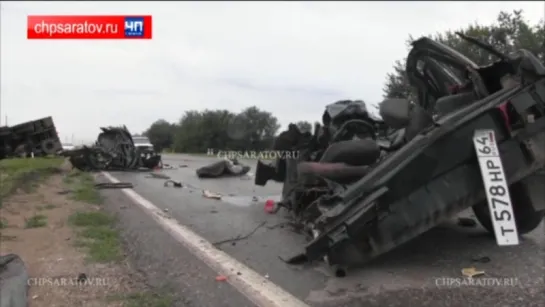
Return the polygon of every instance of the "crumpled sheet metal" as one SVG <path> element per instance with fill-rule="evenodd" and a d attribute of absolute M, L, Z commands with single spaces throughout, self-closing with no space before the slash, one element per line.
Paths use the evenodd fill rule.
<path fill-rule="evenodd" d="M 94 146 L 85 146 L 81 148 L 69 151 L 62 152 L 61 155 L 69 157 L 72 164 L 75 168 L 85 171 L 94 170 L 124 170 L 137 169 L 143 167 L 153 169 L 161 163 L 161 156 L 151 150 L 139 148 L 135 146 L 130 133 L 126 127 L 121 127 L 101 127 L 102 132 L 98 136 L 98 138 Z"/>

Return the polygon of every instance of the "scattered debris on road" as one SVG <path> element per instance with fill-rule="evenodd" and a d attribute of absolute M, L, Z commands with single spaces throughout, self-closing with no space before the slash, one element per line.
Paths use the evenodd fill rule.
<path fill-rule="evenodd" d="M 223 275 L 220 275 L 216 276 L 215 280 L 220 282 L 228 280 L 227 279 L 227 277 Z"/>
<path fill-rule="evenodd" d="M 203 196 L 206 198 L 220 200 L 222 197 L 222 195 L 208 191 L 209 190 L 203 190 Z"/>
<path fill-rule="evenodd" d="M 478 271 L 475 267 L 472 267 L 468 268 L 463 268 L 461 272 L 462 272 L 463 275 L 469 278 L 477 277 L 485 274 L 485 272 L 483 271 Z"/>
<path fill-rule="evenodd" d="M 264 211 L 270 214 L 272 214 L 276 213 L 279 209 L 280 207 L 276 205 L 275 201 L 269 199 L 269 200 L 266 201 L 264 207 Z"/>
<path fill-rule="evenodd" d="M 234 243 L 243 240 L 247 239 L 253 235 L 256 231 L 266 225 L 266 222 L 264 221 L 254 228 L 252 231 L 245 235 L 238 235 L 237 237 L 224 240 L 213 243 L 211 244 L 217 247 L 225 243 L 230 243 L 228 242 Z"/>
<path fill-rule="evenodd" d="M 149 178 L 164 179 L 165 179 L 169 180 L 171 177 L 167 175 L 160 173 L 156 172 L 152 172 L 147 176 L 145 177 Z"/>
<path fill-rule="evenodd" d="M 251 167 L 240 163 L 235 159 L 232 160 L 227 158 L 202 167 L 196 170 L 196 173 L 199 178 L 214 178 L 227 177 L 242 176 L 248 173 Z"/>
<path fill-rule="evenodd" d="M 307 263 L 309 261 L 308 258 L 305 253 L 298 253 L 294 255 L 289 257 L 287 257 L 285 258 L 281 256 L 278 256 L 279 259 L 284 262 L 288 264 L 295 265 L 299 265 Z"/>
<path fill-rule="evenodd" d="M 113 183 L 107 182 L 109 183 L 98 183 L 93 186 L 97 189 L 122 189 L 133 188 L 133 184 L 132 183 L 124 182 Z"/>
<path fill-rule="evenodd" d="M 168 187 L 170 182 L 171 184 L 172 182 L 172 186 L 175 187 L 179 188 L 183 187 L 182 183 L 180 181 L 176 181 L 169 179 L 170 180 L 166 180 L 164 184 L 164 187 Z"/>

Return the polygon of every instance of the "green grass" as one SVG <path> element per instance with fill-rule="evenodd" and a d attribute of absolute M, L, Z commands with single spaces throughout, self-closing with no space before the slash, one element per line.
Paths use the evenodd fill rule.
<path fill-rule="evenodd" d="M 96 211 L 92 212 L 78 212 L 71 216 L 70 221 L 73 225 L 79 227 L 77 245 L 86 249 L 90 260 L 96 262 L 112 262 L 122 259 L 121 247 L 118 232 L 114 227 L 115 222 L 114 218 L 102 212 Z"/>
<path fill-rule="evenodd" d="M 169 307 L 173 305 L 174 301 L 173 296 L 166 291 L 157 291 L 159 292 L 145 291 L 147 292 L 129 294 L 125 295 L 119 295 L 111 296 L 109 300 L 116 301 L 126 301 L 124 306 L 129 307 Z"/>
<path fill-rule="evenodd" d="M 96 212 L 78 212 L 71 216 L 70 222 L 74 225 L 80 227 L 106 226 L 110 226 L 115 222 L 114 218 L 104 213 L 94 211 Z"/>
<path fill-rule="evenodd" d="M 40 214 L 32 216 L 28 219 L 25 220 L 25 228 L 36 228 L 45 227 L 47 224 L 47 216 Z"/>
<path fill-rule="evenodd" d="M 18 188 L 21 188 L 26 191 L 30 191 L 34 187 L 41 181 L 56 173 L 60 173 L 60 167 L 65 159 L 59 158 L 15 158 L 13 159 L 6 159 L 0 160 L 0 200 L 6 197 L 12 193 Z"/>
<path fill-rule="evenodd" d="M 0 229 L 4 229 L 8 227 L 8 221 L 6 219 L 2 218 L 0 220 Z"/>
<path fill-rule="evenodd" d="M 100 211 L 87 211 L 83 212 L 77 212 L 71 216 L 69 222 L 73 225 L 79 228 L 78 235 L 77 245 L 86 249 L 90 261 L 103 263 L 117 261 L 122 259 L 121 248 L 118 231 L 114 228 L 115 224 L 115 220 L 112 216 Z M 64 177 L 64 182 L 72 192 L 70 196 L 73 200 L 80 201 L 89 204 L 101 204 L 103 200 L 98 190 L 94 188 L 95 182 L 91 174 L 83 172 L 77 170 L 73 170 Z"/>
<path fill-rule="evenodd" d="M 88 173 L 75 170 L 73 170 L 65 176 L 63 180 L 68 186 L 72 191 L 71 198 L 74 200 L 80 201 L 92 204 L 101 204 L 103 200 L 99 192 L 94 187 L 95 183 L 92 175 Z"/>

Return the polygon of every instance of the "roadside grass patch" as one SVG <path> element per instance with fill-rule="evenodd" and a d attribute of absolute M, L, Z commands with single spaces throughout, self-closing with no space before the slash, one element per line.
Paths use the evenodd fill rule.
<path fill-rule="evenodd" d="M 46 179 L 50 176 L 61 172 L 60 168 L 64 161 L 64 158 L 50 157 L 46 157 L 42 158 L 13 158 L 0 160 L 0 200 L 8 196 L 19 188 L 23 189 L 26 193 L 32 191 L 38 184 Z M 0 201 L 0 207 L 2 205 Z"/>
<path fill-rule="evenodd" d="M 173 305 L 174 301 L 173 296 L 164 291 L 152 292 L 154 291 L 146 291 L 146 292 L 115 296 L 110 297 L 110 301 L 126 301 L 124 306 L 129 307 L 169 307 Z"/>
<path fill-rule="evenodd" d="M 114 218 L 104 213 L 100 212 L 77 212 L 73 215 L 72 215 L 70 220 L 73 225 L 80 227 L 92 227 L 107 226 L 111 226 L 115 222 Z"/>
<path fill-rule="evenodd" d="M 9 225 L 7 220 L 3 218 L 0 218 L 0 229 L 4 229 L 8 227 Z"/>
<path fill-rule="evenodd" d="M 42 214 L 38 214 L 33 216 L 28 219 L 25 219 L 25 228 L 29 229 L 30 228 L 36 228 L 45 227 L 47 224 L 47 216 L 46 216 Z"/>
<path fill-rule="evenodd" d="M 74 168 L 63 177 L 63 179 L 64 183 L 69 185 L 70 184 L 74 183 L 75 180 L 80 176 L 82 172 L 79 170 Z"/>
<path fill-rule="evenodd" d="M 88 252 L 89 260 L 100 263 L 117 261 L 122 259 L 121 246 L 118 231 L 114 228 L 115 220 L 114 218 L 102 212 L 77 212 L 71 216 L 70 221 L 74 226 L 81 228 L 78 234 L 77 246 L 85 248 Z"/>
<path fill-rule="evenodd" d="M 64 177 L 64 181 L 69 187 L 72 192 L 70 197 L 74 200 L 80 201 L 92 204 L 101 204 L 103 199 L 98 191 L 94 187 L 95 183 L 92 175 L 88 173 L 75 170 L 73 170 Z"/>

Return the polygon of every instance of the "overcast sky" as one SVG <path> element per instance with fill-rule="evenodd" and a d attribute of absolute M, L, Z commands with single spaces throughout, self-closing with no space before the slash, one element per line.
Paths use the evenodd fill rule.
<path fill-rule="evenodd" d="M 472 22 L 492 23 L 500 10 L 523 9 L 528 20 L 535 24 L 545 16 L 545 4 L 539 2 L 300 2 L 153 2 L 1 2 L 1 123 L 8 115 L 8 125 L 51 115 L 63 141 L 75 134 L 76 140 L 94 140 L 101 126 L 125 124 L 133 132 L 141 132 L 160 117 L 174 123 L 187 109 L 224 108 L 235 112 L 252 105 L 271 112 L 286 126 L 290 121 L 319 119 L 325 105 L 341 99 L 361 99 L 369 103 L 381 101 L 383 83 L 395 60 L 403 58 L 407 52 L 405 42 L 409 35 L 419 36 L 463 27 Z M 153 39 L 139 41 L 30 40 L 26 39 L 26 17 L 30 14 L 86 14 L 153 15 Z"/>

